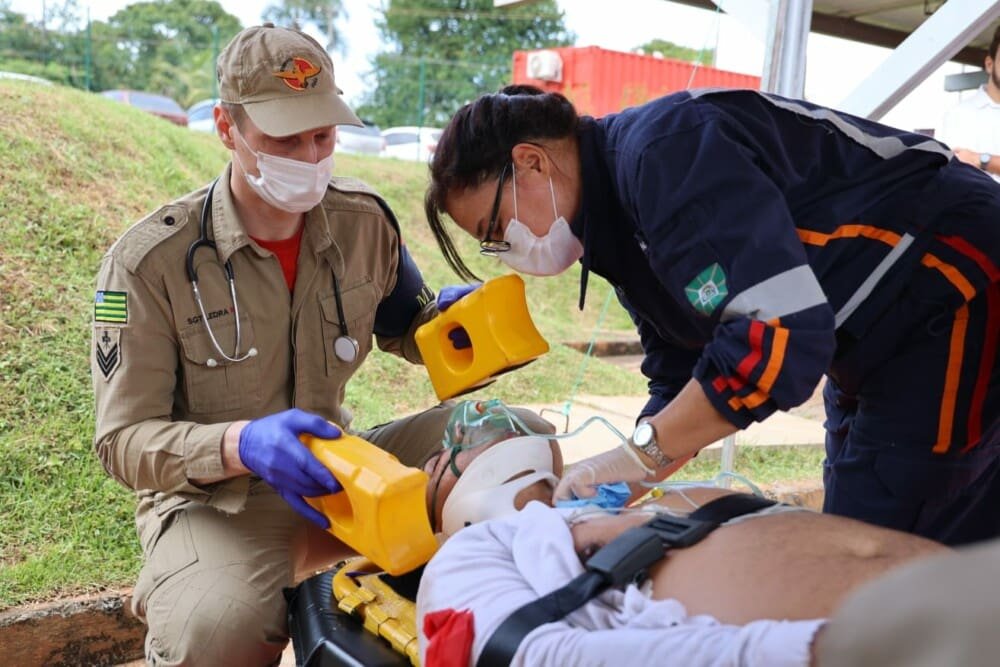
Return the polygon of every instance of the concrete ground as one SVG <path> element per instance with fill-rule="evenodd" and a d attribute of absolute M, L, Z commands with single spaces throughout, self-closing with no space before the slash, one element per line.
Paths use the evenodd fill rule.
<path fill-rule="evenodd" d="M 538 412 L 556 426 L 558 431 L 571 431 L 593 417 L 600 417 L 610 422 L 625 436 L 630 435 L 636 418 L 646 402 L 646 396 L 624 396 L 618 397 L 596 396 L 582 394 L 573 399 L 567 411 L 565 404 L 542 404 L 525 406 Z M 822 447 L 824 442 L 821 400 L 818 411 L 814 405 L 803 406 L 803 413 L 798 414 L 778 412 L 763 422 L 754 424 L 736 435 L 736 447 L 751 446 L 803 446 Z M 602 424 L 592 424 L 578 436 L 562 441 L 563 456 L 568 464 L 604 451 L 616 445 L 616 436 Z M 705 453 L 710 454 L 721 449 L 722 441 L 709 446 Z M 804 416 L 811 413 L 818 413 L 818 418 Z"/>

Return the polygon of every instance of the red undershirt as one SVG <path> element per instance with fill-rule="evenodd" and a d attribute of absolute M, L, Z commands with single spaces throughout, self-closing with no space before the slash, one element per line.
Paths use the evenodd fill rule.
<path fill-rule="evenodd" d="M 256 243 L 276 256 L 281 266 L 285 281 L 290 293 L 293 293 L 297 271 L 297 262 L 304 225 L 300 225 L 296 233 L 291 238 L 280 240 L 262 240 L 255 237 L 251 237 Z"/>

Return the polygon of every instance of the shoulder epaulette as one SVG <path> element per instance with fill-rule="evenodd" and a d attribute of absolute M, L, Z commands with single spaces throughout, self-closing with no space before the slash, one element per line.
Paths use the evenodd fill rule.
<path fill-rule="evenodd" d="M 134 272 L 143 259 L 151 250 L 183 229 L 189 221 L 188 210 L 177 202 L 164 206 L 131 226 L 109 249 L 108 254 L 116 254 L 120 259 L 127 270 Z"/>
<path fill-rule="evenodd" d="M 348 194 L 360 194 L 365 195 L 374 199 L 378 206 L 385 214 L 399 233 L 399 224 L 392 210 L 382 196 L 374 189 L 366 183 L 358 179 L 347 177 L 333 177 L 329 184 L 329 188 L 341 193 Z"/>

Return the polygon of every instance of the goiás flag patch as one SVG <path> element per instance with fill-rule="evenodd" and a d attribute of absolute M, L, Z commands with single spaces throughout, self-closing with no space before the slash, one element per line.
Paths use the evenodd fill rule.
<path fill-rule="evenodd" d="M 117 323 L 122 324 L 127 323 L 127 292 L 98 290 L 95 296 L 94 321 L 98 322 Z"/>

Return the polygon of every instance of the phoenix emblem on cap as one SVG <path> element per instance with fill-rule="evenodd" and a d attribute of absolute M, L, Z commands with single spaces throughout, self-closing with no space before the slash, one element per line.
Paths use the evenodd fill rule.
<path fill-rule="evenodd" d="M 316 76 L 321 72 L 321 68 L 315 65 L 307 59 L 300 57 L 293 57 L 283 63 L 280 69 L 273 74 L 280 79 L 290 88 L 297 91 L 303 91 L 316 85 Z"/>

